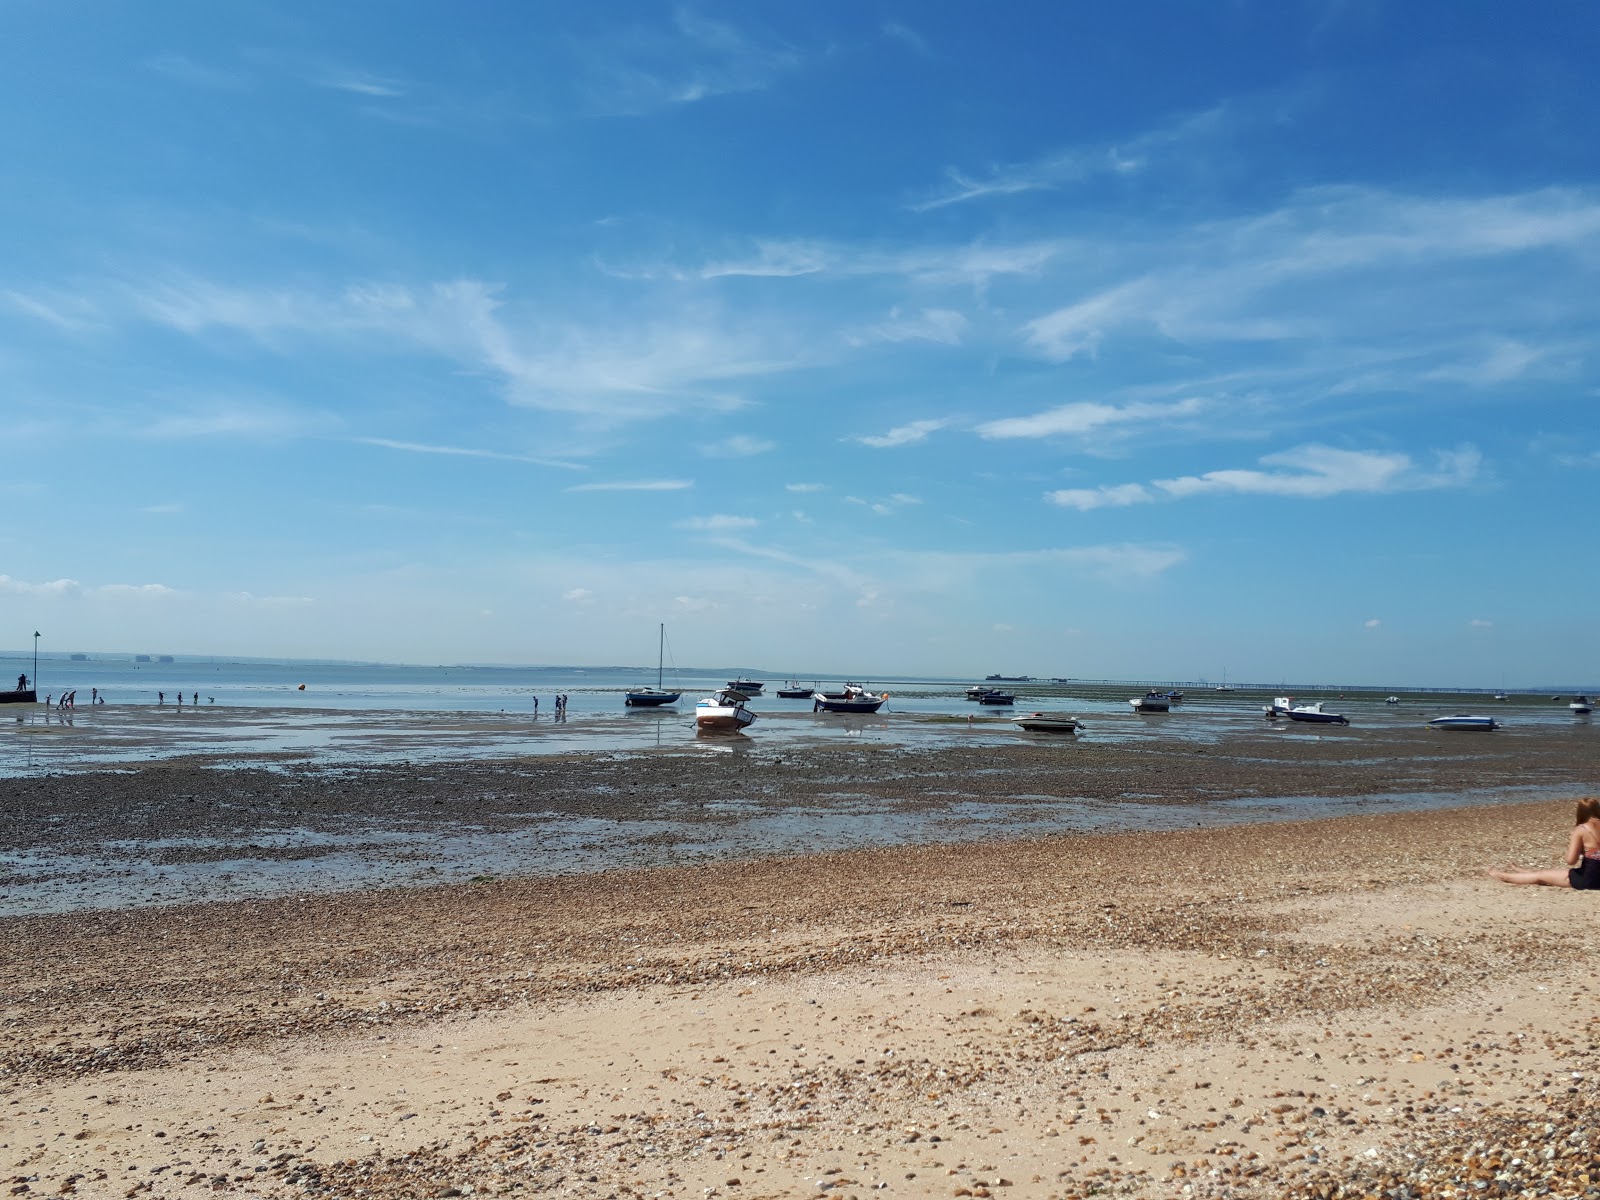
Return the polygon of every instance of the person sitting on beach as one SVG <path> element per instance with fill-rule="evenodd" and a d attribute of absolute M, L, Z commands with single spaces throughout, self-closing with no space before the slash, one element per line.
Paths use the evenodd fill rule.
<path fill-rule="evenodd" d="M 1568 869 L 1552 869 L 1533 871 L 1519 871 L 1492 869 L 1487 874 L 1508 884 L 1565 887 L 1577 890 L 1600 890 L 1600 798 L 1586 797 L 1579 800 L 1576 811 L 1576 824 L 1571 833 L 1565 859 Z"/>

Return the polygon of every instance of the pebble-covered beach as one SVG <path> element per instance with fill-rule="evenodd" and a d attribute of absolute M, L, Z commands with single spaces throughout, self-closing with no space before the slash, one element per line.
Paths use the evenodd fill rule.
<path fill-rule="evenodd" d="M 1499 863 L 1555 864 L 1576 796 L 1597 786 L 1587 737 L 1419 736 L 1375 754 L 1341 738 L 1247 739 L 1213 748 L 1030 747 L 909 753 L 844 747 L 781 755 L 633 755 L 332 770 L 174 764 L 3 781 L 3 851 L 56 849 L 66 857 L 202 834 L 244 870 L 295 849 L 260 833 L 287 826 L 324 832 L 374 823 L 414 834 L 465 822 L 511 837 L 532 820 L 621 820 L 698 807 L 736 843 L 734 852 L 685 865 L 539 876 L 483 872 L 439 886 L 355 887 L 194 903 L 92 907 L 93 878 L 63 911 L 1 920 L 0 1158 L 11 1195 L 451 1196 L 550 1193 L 584 1196 L 1600 1196 L 1592 934 L 1598 911 L 1590 894 L 1497 885 L 1481 872 Z M 967 805 L 1147 804 L 1184 818 L 1147 828 L 993 837 L 763 855 L 736 847 L 753 818 L 835 795 L 863 813 L 904 810 L 955 822 Z M 1267 822 L 1202 820 L 1215 805 L 1288 797 Z M 1315 820 L 1316 801 L 1400 794 L 1414 801 Z M 1535 802 L 1483 802 L 1497 788 Z M 731 792 L 750 799 L 735 813 L 717 807 Z"/>

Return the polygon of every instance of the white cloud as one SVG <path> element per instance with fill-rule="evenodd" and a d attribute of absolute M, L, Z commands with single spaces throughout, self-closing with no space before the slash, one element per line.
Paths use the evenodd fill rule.
<path fill-rule="evenodd" d="M 813 493 L 825 490 L 825 484 L 810 482 L 802 482 L 800 483 L 790 483 L 785 485 L 786 490 L 793 493 Z"/>
<path fill-rule="evenodd" d="M 1550 354 L 1549 348 L 1536 347 L 1508 338 L 1495 338 L 1477 362 L 1447 364 L 1424 373 L 1426 379 L 1462 382 L 1474 387 L 1488 387 L 1511 381 L 1528 374 Z"/>
<path fill-rule="evenodd" d="M 576 587 L 563 593 L 563 599 L 576 603 L 584 603 L 590 601 L 593 597 L 593 592 L 586 588 Z"/>
<path fill-rule="evenodd" d="M 1426 334 L 1474 332 L 1492 346 L 1486 359 L 1464 368 L 1452 360 L 1441 375 L 1413 367 L 1413 380 L 1461 379 L 1485 386 L 1526 373 L 1539 357 L 1510 326 L 1547 326 L 1551 303 L 1571 305 L 1574 295 L 1593 291 L 1592 263 L 1600 249 L 1600 202 L 1589 192 L 1558 189 L 1485 197 L 1417 197 L 1358 187 L 1326 187 L 1302 191 L 1277 210 L 1243 219 L 1155 231 L 1127 240 L 1099 267 L 1100 285 L 1022 325 L 1024 340 L 1040 355 L 1056 363 L 1098 354 L 1113 335 L 1154 335 L 1191 346 L 1232 342 L 1293 342 L 1317 349 L 1329 375 L 1343 375 L 1346 363 L 1331 361 L 1327 347 L 1395 343 L 1401 328 L 1414 360 Z M 1524 288 L 1507 285 L 1507 263 L 1540 253 L 1538 303 Z"/>
<path fill-rule="evenodd" d="M 722 514 L 688 518 L 675 523 L 678 528 L 698 531 L 719 532 L 753 528 L 761 523 L 756 519 L 748 517 Z"/>
<path fill-rule="evenodd" d="M 921 56 L 930 58 L 934 56 L 925 38 L 915 30 L 901 22 L 889 21 L 883 24 L 882 31 L 886 37 L 899 43 Z"/>
<path fill-rule="evenodd" d="M 1380 619 L 1372 618 L 1364 622 L 1364 628 L 1369 629 L 1375 629 L 1380 627 L 1382 623 Z"/>
<path fill-rule="evenodd" d="M 533 320 L 508 306 L 501 287 L 481 280 L 465 279 L 419 287 L 363 282 L 330 291 L 230 286 L 181 274 L 117 288 L 105 303 L 127 314 L 198 338 L 217 331 L 242 334 L 286 354 L 308 340 L 334 340 L 436 355 L 499 380 L 509 403 L 615 421 L 658 417 L 686 408 L 709 412 L 742 407 L 743 400 L 717 390 L 725 381 L 774 372 L 792 365 L 762 331 L 726 329 L 716 314 L 678 308 L 664 319 L 585 326 Z"/>
<path fill-rule="evenodd" d="M 1005 418 L 981 424 L 975 428 L 979 436 L 988 439 L 1037 438 L 1066 435 L 1085 435 L 1113 427 L 1175 422 L 1202 414 L 1206 408 L 1206 402 L 1196 397 L 1169 404 L 1135 403 L 1119 406 L 1094 402 L 1071 403 L 1029 417 Z"/>
<path fill-rule="evenodd" d="M 1051 503 L 1084 511 L 1106 507 L 1124 507 L 1136 504 L 1152 502 L 1156 497 L 1144 486 L 1136 483 L 1104 486 L 1091 489 L 1064 489 L 1047 492 L 1044 498 Z"/>
<path fill-rule="evenodd" d="M 716 96 L 762 90 L 778 78 L 801 67 L 803 58 L 796 50 L 773 39 L 763 39 L 732 24 L 701 16 L 686 8 L 678 8 L 670 30 L 637 25 L 601 40 L 573 43 L 571 47 L 587 74 L 586 101 L 594 114 L 641 115 L 664 107 L 696 103 Z"/>
<path fill-rule="evenodd" d="M 418 443 L 373 437 L 351 438 L 355 443 L 400 451 L 435 455 L 480 458 L 516 462 L 568 470 L 582 470 L 586 468 L 579 464 L 524 455 L 483 449 Z"/>
<path fill-rule="evenodd" d="M 1494 622 L 1484 619 L 1471 619 L 1468 623 L 1469 627 L 1475 629 L 1486 629 L 1493 628 Z"/>
<path fill-rule="evenodd" d="M 1152 485 L 1174 498 L 1220 493 L 1251 494 L 1316 499 L 1351 493 L 1378 493 L 1460 486 L 1475 477 L 1481 456 L 1471 447 L 1436 453 L 1440 468 L 1432 472 L 1419 470 L 1408 455 L 1396 452 L 1352 451 L 1314 444 L 1260 458 L 1264 466 L 1287 468 L 1282 470 L 1221 470 L 1156 482 Z"/>
<path fill-rule="evenodd" d="M 1259 495 L 1306 499 L 1323 499 L 1345 494 L 1372 494 L 1457 487 L 1470 483 L 1477 476 L 1482 457 L 1473 446 L 1435 452 L 1434 469 L 1420 469 L 1407 454 L 1395 452 L 1353 451 L 1313 444 L 1262 457 L 1257 461 L 1273 470 L 1225 469 L 1144 484 L 1130 483 L 1048 492 L 1045 498 L 1052 503 L 1084 511 L 1105 507 L 1123 507 L 1163 499 L 1181 499 L 1217 494 Z"/>
<path fill-rule="evenodd" d="M 749 457 L 769 452 L 776 448 L 777 444 L 770 440 L 747 435 L 732 435 L 718 442 L 702 445 L 699 450 L 708 457 L 723 458 Z"/>
<path fill-rule="evenodd" d="M 1222 105 L 1178 117 L 1165 125 L 1137 135 L 1122 143 L 1067 148 L 1026 162 L 994 165 L 979 173 L 947 167 L 945 182 L 926 198 L 910 206 L 913 211 L 921 212 L 981 199 L 1057 188 L 1101 176 L 1125 175 L 1147 169 L 1155 156 L 1185 146 L 1199 146 L 1227 135 L 1260 116 L 1236 106 Z"/>
<path fill-rule="evenodd" d="M 348 70 L 335 70 L 323 75 L 316 80 L 319 86 L 374 98 L 397 98 L 405 95 L 406 89 L 400 82 L 360 71 Z"/>
<path fill-rule="evenodd" d="M 902 314 L 899 309 L 892 310 L 888 320 L 869 326 L 857 333 L 848 335 L 847 340 L 856 345 L 877 341 L 894 343 L 913 341 L 924 341 L 953 346 L 960 345 L 971 323 L 964 315 L 956 310 L 929 308 L 914 314 Z"/>
<path fill-rule="evenodd" d="M 931 434 L 952 424 L 952 420 L 947 418 L 918 420 L 892 429 L 884 435 L 863 435 L 854 439 L 862 444 L 876 448 L 889 448 L 913 444 L 923 441 Z"/>
<path fill-rule="evenodd" d="M 694 486 L 693 481 L 677 479 L 661 480 L 619 481 L 585 483 L 569 487 L 563 490 L 570 492 L 618 491 L 643 491 L 648 492 L 686 490 Z"/>

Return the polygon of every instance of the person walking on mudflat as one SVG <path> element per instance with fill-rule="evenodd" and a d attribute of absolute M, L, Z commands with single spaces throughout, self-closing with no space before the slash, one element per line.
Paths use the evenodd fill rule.
<path fill-rule="evenodd" d="M 1518 885 L 1538 885 L 1571 888 L 1575 890 L 1600 890 L 1600 798 L 1586 797 L 1579 800 L 1576 812 L 1576 825 L 1572 831 L 1564 860 L 1568 869 L 1557 868 L 1537 871 L 1488 870 L 1490 876 L 1503 882 Z"/>

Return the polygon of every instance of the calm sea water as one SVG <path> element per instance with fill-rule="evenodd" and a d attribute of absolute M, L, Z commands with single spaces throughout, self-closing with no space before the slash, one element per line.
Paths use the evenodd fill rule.
<path fill-rule="evenodd" d="M 1074 738 L 1023 733 L 1010 718 L 1033 711 L 1069 711 L 1086 721 L 1079 740 L 1131 742 L 1154 738 L 1204 745 L 1263 729 L 1262 704 L 1285 690 L 1349 715 L 1350 728 L 1281 724 L 1275 733 L 1296 737 L 1343 737 L 1375 747 L 1385 732 L 1410 732 L 1441 712 L 1491 711 L 1511 729 L 1574 724 L 1564 704 L 1526 695 L 1498 705 L 1481 695 L 1405 694 L 1398 705 L 1385 705 L 1382 691 L 1342 694 L 1326 689 L 1195 690 L 1168 716 L 1138 716 L 1126 703 L 1144 684 L 1039 680 L 1005 685 L 1017 693 L 1016 707 L 982 707 L 966 699 L 966 679 L 857 679 L 891 698 L 875 716 L 814 715 L 809 699 L 783 700 L 774 694 L 784 679 L 763 673 L 692 669 L 670 672 L 664 682 L 683 693 L 677 706 L 631 710 L 623 704 L 625 691 L 655 681 L 653 668 L 435 666 L 257 661 L 179 656 L 169 663 L 122 656 L 42 657 L 39 664 L 41 699 L 77 690 L 77 708 L 68 714 L 41 704 L 0 707 L 0 778 L 192 755 L 239 762 L 272 757 L 324 762 L 409 761 L 696 747 L 694 702 L 739 676 L 761 679 L 769 690 L 750 704 L 759 720 L 733 744 L 760 750 L 846 739 L 913 747 L 970 746 L 1032 738 L 1071 746 Z M 0 657 L 7 682 L 33 663 L 14 655 Z M 824 675 L 796 681 L 835 687 L 841 679 Z M 555 720 L 556 695 L 569 697 L 565 720 Z M 91 688 L 100 690 L 108 702 L 91 706 Z"/>

